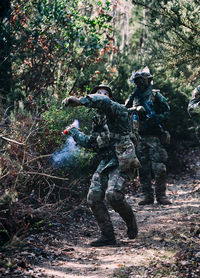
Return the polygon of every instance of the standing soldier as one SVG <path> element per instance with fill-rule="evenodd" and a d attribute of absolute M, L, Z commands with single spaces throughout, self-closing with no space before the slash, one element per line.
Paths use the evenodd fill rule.
<path fill-rule="evenodd" d="M 128 173 L 133 171 L 140 166 L 140 165 L 135 153 L 135 148 L 130 138 L 130 127 L 128 111 L 126 107 L 114 101 L 113 102 L 112 90 L 107 86 L 101 85 L 94 88 L 88 96 L 79 98 L 73 97 L 66 98 L 63 102 L 64 105 L 73 107 L 81 105 L 97 109 L 97 113 L 93 120 L 92 130 L 91 135 L 88 136 L 80 131 L 72 125 L 67 129 L 78 145 L 95 149 L 101 157 L 101 160 L 94 174 L 93 174 L 87 198 L 88 203 L 98 223 L 101 233 L 101 237 L 91 243 L 91 246 L 99 246 L 112 245 L 116 243 L 113 227 L 107 208 L 104 202 L 104 197 L 114 210 L 120 215 L 127 225 L 127 234 L 130 239 L 134 239 L 137 235 L 138 231 L 136 220 L 131 207 L 125 199 L 124 192 L 125 181 Z"/>
<path fill-rule="evenodd" d="M 191 100 L 189 101 L 188 108 L 188 113 L 192 116 L 197 118 L 198 115 L 199 117 L 200 111 L 200 85 L 198 85 L 193 91 Z M 198 125 L 195 130 L 198 141 L 200 142 L 200 125 Z"/>
<path fill-rule="evenodd" d="M 129 98 L 126 102 L 126 107 L 129 108 L 135 109 L 139 117 L 139 131 L 140 139 L 137 148 L 137 154 L 142 166 L 139 170 L 140 181 L 144 195 L 144 199 L 138 205 L 148 205 L 154 203 L 154 191 L 152 185 L 152 180 L 155 179 L 155 193 L 156 199 L 159 204 L 166 205 L 171 204 L 171 203 L 166 196 L 166 164 L 168 156 L 166 151 L 162 145 L 164 143 L 169 144 L 170 137 L 169 132 L 165 130 L 164 125 L 169 115 L 170 109 L 165 97 L 157 90 L 153 90 L 151 85 L 152 77 L 147 67 L 142 70 L 133 72 L 130 81 L 136 84 L 136 88 Z"/>

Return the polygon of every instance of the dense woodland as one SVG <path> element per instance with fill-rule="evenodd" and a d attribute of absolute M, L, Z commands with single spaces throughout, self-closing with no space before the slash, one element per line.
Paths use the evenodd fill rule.
<path fill-rule="evenodd" d="M 172 153 L 169 163 L 173 169 L 174 162 L 172 158 L 176 157 L 176 147 L 184 142 L 185 146 L 198 144 L 194 138 L 194 126 L 198 123 L 187 114 L 187 105 L 193 89 L 199 84 L 200 68 L 200 0 L 194 0 L 131 0 L 100 1 L 92 0 L 0 0 L 0 166 L 0 245 L 6 248 L 15 239 L 43 224 L 49 216 L 61 210 L 67 211 L 81 202 L 85 198 L 91 173 L 96 164 L 95 154 L 80 149 L 78 157 L 71 163 L 54 166 L 51 156 L 67 142 L 61 131 L 75 119 L 79 120 L 81 130 L 88 133 L 93 111 L 82 107 L 78 109 L 65 108 L 61 109 L 62 100 L 69 95 L 84 96 L 95 86 L 102 83 L 110 86 L 117 101 L 123 104 L 135 87 L 129 81 L 132 71 L 148 66 L 153 76 L 153 87 L 160 90 L 167 99 L 172 111 L 167 125 L 173 139 L 168 151 Z M 177 165 L 184 170 L 180 160 Z"/>

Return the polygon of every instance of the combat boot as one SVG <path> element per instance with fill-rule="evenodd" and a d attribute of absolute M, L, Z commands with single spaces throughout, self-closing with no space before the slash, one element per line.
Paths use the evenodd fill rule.
<path fill-rule="evenodd" d="M 120 215 L 126 224 L 127 226 L 127 235 L 129 239 L 133 239 L 137 237 L 138 231 L 136 219 L 131 207 L 126 201 L 124 198 L 122 201 L 117 203 L 118 202 L 110 202 L 110 204 L 115 211 Z"/>
<path fill-rule="evenodd" d="M 116 244 L 116 243 L 113 226 L 111 221 L 106 205 L 103 203 L 105 202 L 100 202 L 96 203 L 91 203 L 90 207 L 96 219 L 101 232 L 101 237 L 98 239 L 90 243 L 90 246 L 98 247 L 99 246 L 103 246 L 112 245 Z"/>
<path fill-rule="evenodd" d="M 100 238 L 90 243 L 90 246 L 95 247 L 108 246 L 117 244 L 116 243 L 116 241 L 114 236 L 112 237 L 107 237 L 103 235 Z"/>
<path fill-rule="evenodd" d="M 140 182 L 141 182 L 142 190 L 142 191 L 144 195 L 144 199 L 137 204 L 140 205 L 149 205 L 154 204 L 154 190 L 153 190 L 151 182 L 150 177 L 146 178 L 145 176 L 145 178 L 141 177 Z"/>
<path fill-rule="evenodd" d="M 165 196 L 161 196 L 163 197 L 157 197 L 157 200 L 158 204 L 164 205 L 168 205 L 172 204 L 170 200 Z"/>
<path fill-rule="evenodd" d="M 132 215 L 132 219 L 129 224 L 129 221 L 127 221 L 127 227 L 128 227 L 127 231 L 127 235 L 129 239 L 133 239 L 137 237 L 138 233 L 138 230 L 136 220 L 134 215 Z"/>
<path fill-rule="evenodd" d="M 155 197 L 151 196 L 147 195 L 149 196 L 145 196 L 143 200 L 138 203 L 138 205 L 147 205 L 154 204 L 154 198 Z"/>
<path fill-rule="evenodd" d="M 166 188 L 165 181 L 161 182 L 160 180 L 160 182 L 156 184 L 156 199 L 158 204 L 165 205 L 170 205 L 171 203 L 167 197 L 166 196 Z"/>

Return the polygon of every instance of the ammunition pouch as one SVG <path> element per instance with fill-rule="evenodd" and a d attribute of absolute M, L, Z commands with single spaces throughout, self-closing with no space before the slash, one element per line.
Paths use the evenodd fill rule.
<path fill-rule="evenodd" d="M 132 174 L 137 168 L 141 167 L 140 163 L 136 155 L 135 148 L 135 147 L 129 136 L 128 140 L 122 141 L 119 143 L 115 145 L 115 149 L 116 155 L 118 159 L 119 167 L 120 171 L 129 175 L 133 175 Z"/>

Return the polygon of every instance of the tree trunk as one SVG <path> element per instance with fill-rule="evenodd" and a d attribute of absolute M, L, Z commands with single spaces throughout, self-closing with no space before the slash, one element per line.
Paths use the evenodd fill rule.
<path fill-rule="evenodd" d="M 11 45 L 10 38 L 10 13 L 11 11 L 10 0 L 2 0 L 0 4 L 0 85 L 0 115 L 2 115 L 2 109 L 4 108 L 1 106 L 7 103 L 8 95 L 10 93 L 11 83 L 11 71 L 10 50 Z"/>
<path fill-rule="evenodd" d="M 144 65 L 144 63 L 146 56 L 146 41 L 147 37 L 146 26 L 146 10 L 147 0 L 144 0 L 143 15 L 143 20 L 142 25 L 143 25 L 141 29 L 139 45 L 138 54 L 138 60 L 141 65 Z"/>

